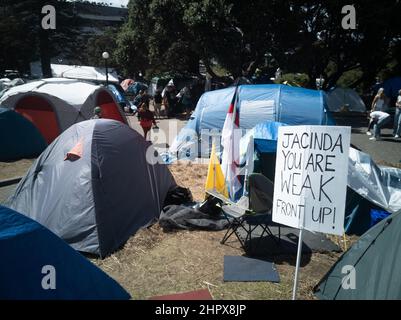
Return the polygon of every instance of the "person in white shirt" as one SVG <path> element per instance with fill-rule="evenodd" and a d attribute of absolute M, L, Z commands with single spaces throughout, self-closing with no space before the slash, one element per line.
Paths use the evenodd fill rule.
<path fill-rule="evenodd" d="M 374 136 L 369 139 L 371 140 L 380 140 L 380 134 L 381 130 L 390 120 L 390 116 L 388 113 L 381 111 L 374 111 L 370 113 L 371 122 L 375 125 L 373 125 Z"/>
<path fill-rule="evenodd" d="M 393 134 L 395 139 L 397 139 L 400 137 L 401 133 L 401 90 L 400 88 L 399 93 L 395 106 L 396 106 L 395 114 L 394 119 L 394 125 Z"/>

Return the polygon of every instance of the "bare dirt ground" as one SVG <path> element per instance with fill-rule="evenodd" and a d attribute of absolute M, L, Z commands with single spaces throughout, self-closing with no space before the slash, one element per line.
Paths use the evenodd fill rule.
<path fill-rule="evenodd" d="M 18 161 L 12 162 L 0 162 L 0 180 L 4 180 L 19 177 L 25 174 L 26 172 L 30 167 L 34 161 L 34 159 L 23 159 Z"/>
<path fill-rule="evenodd" d="M 238 241 L 233 240 L 225 245 L 220 244 L 224 231 L 216 232 L 194 231 L 180 231 L 165 233 L 157 224 L 149 228 L 140 231 L 128 241 L 122 249 L 104 260 L 92 259 L 94 263 L 115 279 L 131 294 L 134 299 L 147 299 L 153 296 L 163 295 L 208 288 L 215 299 L 290 299 L 292 290 L 295 260 L 295 256 L 279 256 L 274 260 L 281 280 L 278 284 L 263 282 L 223 282 L 223 263 L 224 255 L 244 255 Z M 301 269 L 299 293 L 302 299 L 313 299 L 312 289 L 338 258 L 340 253 L 314 254 L 305 258 Z M 196 201 L 204 200 L 204 184 L 207 172 L 207 166 L 188 163 L 179 163 L 169 167 L 179 185 L 190 188 Z"/>

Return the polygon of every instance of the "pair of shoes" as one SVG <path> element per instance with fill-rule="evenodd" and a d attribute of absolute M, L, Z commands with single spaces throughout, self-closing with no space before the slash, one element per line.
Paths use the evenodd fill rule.
<path fill-rule="evenodd" d="M 379 141 L 382 139 L 379 137 L 372 137 L 370 138 L 368 139 L 370 140 L 375 141 Z"/>
<path fill-rule="evenodd" d="M 367 130 L 366 135 L 371 136 L 372 134 L 369 130 L 368 132 Z"/>
<path fill-rule="evenodd" d="M 398 134 L 393 137 L 396 139 L 400 138 L 400 137 Z"/>

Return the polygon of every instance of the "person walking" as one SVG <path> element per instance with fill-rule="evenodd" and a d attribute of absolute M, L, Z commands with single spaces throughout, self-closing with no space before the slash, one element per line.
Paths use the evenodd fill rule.
<path fill-rule="evenodd" d="M 387 97 L 386 97 L 384 92 L 384 88 L 380 88 L 377 93 L 372 102 L 371 109 L 372 112 L 377 111 L 381 111 L 385 112 L 387 109 Z"/>
<path fill-rule="evenodd" d="M 143 99 L 142 101 L 143 95 L 143 90 L 140 90 L 138 94 L 135 97 L 133 101 L 133 104 L 137 107 L 138 111 L 141 106 L 143 101 Z"/>
<path fill-rule="evenodd" d="M 191 93 L 190 88 L 187 86 L 185 86 L 180 92 L 177 96 L 180 100 L 185 110 L 186 114 L 186 118 L 189 119 L 192 106 Z"/>
<path fill-rule="evenodd" d="M 161 94 L 160 90 L 156 90 L 154 97 L 154 110 L 156 118 L 159 118 L 160 120 L 161 114 L 161 107 L 163 99 Z"/>
<path fill-rule="evenodd" d="M 171 79 L 164 90 L 163 91 L 162 95 L 163 99 L 163 103 L 165 107 L 167 118 L 169 118 L 175 115 L 176 109 L 176 95 L 177 95 L 174 83 L 172 79 Z"/>
<path fill-rule="evenodd" d="M 393 134 L 395 139 L 396 139 L 400 138 L 401 134 L 401 88 L 395 104 L 396 107 L 394 119 L 394 125 Z"/>
<path fill-rule="evenodd" d="M 149 106 L 145 103 L 142 103 L 140 108 L 138 112 L 138 118 L 140 122 L 140 126 L 142 127 L 144 134 L 145 141 L 147 138 L 148 133 L 151 129 L 153 124 L 157 129 L 157 127 L 153 112 L 149 110 Z"/>

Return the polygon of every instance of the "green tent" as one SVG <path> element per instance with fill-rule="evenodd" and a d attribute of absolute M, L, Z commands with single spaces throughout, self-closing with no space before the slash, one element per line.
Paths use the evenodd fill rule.
<path fill-rule="evenodd" d="M 365 233 L 337 262 L 314 289 L 316 296 L 321 299 L 340 300 L 352 300 L 371 299 L 382 300 L 401 299 L 401 275 L 400 271 L 401 261 L 401 211 L 400 211 L 383 220 Z M 354 268 L 350 273 L 349 270 L 352 270 L 350 266 Z"/>

